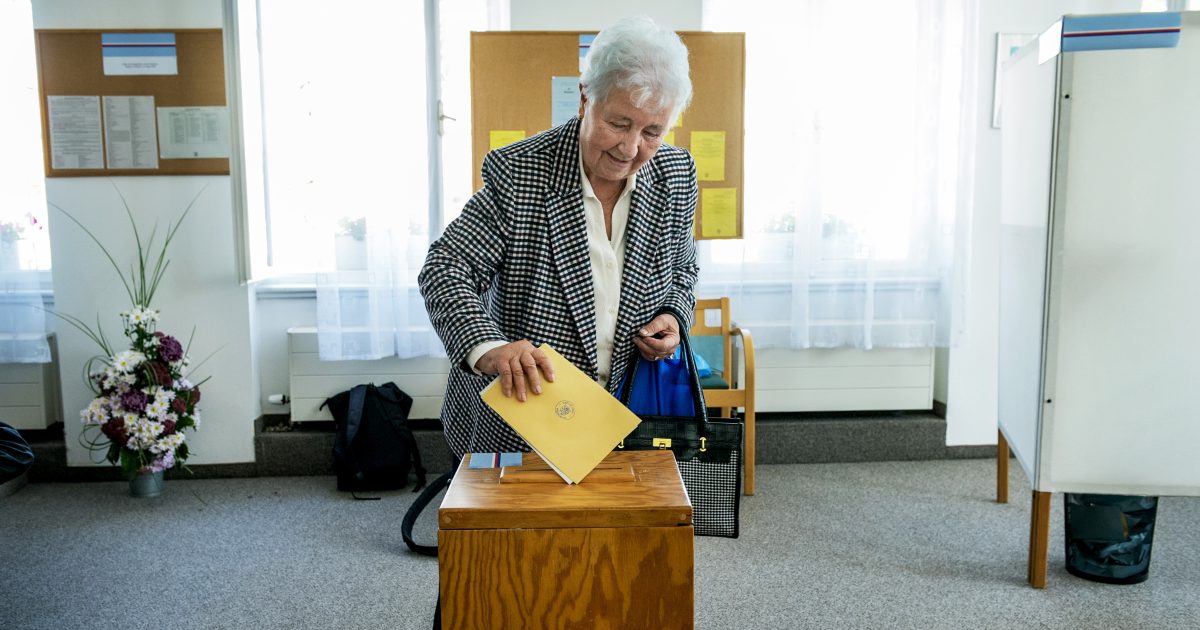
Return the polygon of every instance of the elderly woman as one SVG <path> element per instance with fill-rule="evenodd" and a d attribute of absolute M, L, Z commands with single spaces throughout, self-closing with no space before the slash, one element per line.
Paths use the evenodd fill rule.
<path fill-rule="evenodd" d="M 688 152 L 663 143 L 663 137 L 691 97 L 687 50 L 676 34 L 643 17 L 620 21 L 594 38 L 581 79 L 581 103 L 577 119 L 487 154 L 482 167 L 483 188 L 474 194 L 460 215 L 431 247 L 418 280 L 433 325 L 443 341 L 452 364 L 442 414 L 446 437 L 453 453 L 529 450 L 521 438 L 480 400 L 479 392 L 497 377 L 505 395 L 522 401 L 541 392 L 541 378 L 553 381 L 553 368 L 538 346 L 545 342 L 610 391 L 615 391 L 635 350 L 650 361 L 672 355 L 679 343 L 679 328 L 690 325 L 694 304 L 693 286 L 698 274 L 692 230 L 697 196 L 696 168 Z"/>

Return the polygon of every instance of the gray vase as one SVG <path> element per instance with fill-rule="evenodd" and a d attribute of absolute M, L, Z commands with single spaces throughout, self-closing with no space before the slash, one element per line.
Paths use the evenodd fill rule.
<path fill-rule="evenodd" d="M 130 476 L 129 485 L 130 493 L 131 497 L 145 498 L 158 496 L 161 492 L 164 483 L 163 472 L 145 472 L 139 471 L 134 473 Z"/>

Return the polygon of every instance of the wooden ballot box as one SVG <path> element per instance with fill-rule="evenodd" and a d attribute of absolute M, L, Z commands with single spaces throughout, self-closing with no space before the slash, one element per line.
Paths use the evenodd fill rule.
<path fill-rule="evenodd" d="M 443 628 L 451 629 L 510 628 L 693 628 L 694 572 L 692 509 L 671 451 L 613 452 L 578 485 L 568 485 L 534 453 L 525 453 L 521 467 L 471 469 L 465 457 L 439 509 L 439 569 Z"/>

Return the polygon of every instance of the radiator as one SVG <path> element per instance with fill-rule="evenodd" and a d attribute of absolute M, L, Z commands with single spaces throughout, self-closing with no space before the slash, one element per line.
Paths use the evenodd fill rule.
<path fill-rule="evenodd" d="M 934 352 L 931 348 L 911 349 L 837 349 L 795 350 L 769 349 L 756 351 L 756 412 L 803 412 L 893 410 L 927 410 L 933 406 Z M 318 357 L 316 328 L 290 328 L 289 333 L 289 392 L 292 422 L 332 420 L 328 409 L 317 410 L 327 397 L 362 383 L 394 382 L 414 399 L 412 418 L 435 418 L 439 416 L 449 366 L 446 360 L 429 358 L 321 362 Z"/>
<path fill-rule="evenodd" d="M 333 420 L 327 408 L 317 409 L 328 397 L 359 384 L 370 383 L 381 384 L 392 381 L 415 400 L 409 418 L 434 419 L 439 417 L 449 366 L 446 359 L 424 357 L 402 360 L 394 357 L 369 361 L 319 361 L 316 329 L 311 327 L 288 328 L 289 393 L 292 422 Z"/>
<path fill-rule="evenodd" d="M 864 350 L 844 348 L 799 350 L 772 349 L 756 350 L 756 412 L 876 411 L 881 410 L 928 410 L 932 408 L 934 383 L 934 348 Z"/>

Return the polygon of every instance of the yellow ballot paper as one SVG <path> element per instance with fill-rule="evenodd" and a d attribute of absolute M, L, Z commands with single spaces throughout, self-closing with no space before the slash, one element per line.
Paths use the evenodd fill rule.
<path fill-rule="evenodd" d="M 481 392 L 481 398 L 498 414 L 568 483 L 579 483 L 640 423 L 640 419 L 602 387 L 549 346 L 543 343 L 539 349 L 549 358 L 554 369 L 555 382 L 542 381 L 541 395 L 529 393 L 525 402 L 519 402 L 515 396 L 505 397 L 497 378 Z"/>

